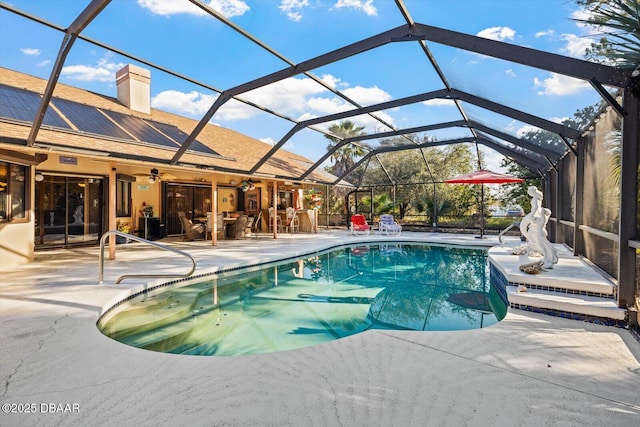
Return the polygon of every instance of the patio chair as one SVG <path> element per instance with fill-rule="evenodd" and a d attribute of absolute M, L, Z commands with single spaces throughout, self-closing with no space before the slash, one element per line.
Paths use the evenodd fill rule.
<path fill-rule="evenodd" d="M 205 238 L 205 226 L 202 224 L 194 224 L 191 220 L 187 218 L 185 212 L 177 212 L 184 231 L 184 240 L 191 241 Z"/>
<path fill-rule="evenodd" d="M 251 226 L 251 231 L 253 235 L 256 239 L 258 238 L 258 234 L 261 229 L 262 215 L 262 211 L 259 211 L 258 214 L 253 222 Z"/>
<path fill-rule="evenodd" d="M 213 227 L 213 223 L 212 225 L 213 220 L 213 216 L 212 212 L 207 212 L 206 216 L 207 218 L 206 225 L 205 223 L 206 228 L 205 235 L 205 240 L 208 240 L 208 237 L 211 232 L 212 234 Z"/>
<path fill-rule="evenodd" d="M 378 225 L 380 233 L 385 232 L 386 236 L 393 235 L 399 235 L 403 227 L 395 221 L 393 215 L 389 214 L 382 214 L 380 216 L 379 227 Z"/>
<path fill-rule="evenodd" d="M 232 239 L 245 239 L 245 230 L 248 219 L 247 215 L 242 215 L 237 218 L 237 220 L 227 226 L 227 236 Z"/>
<path fill-rule="evenodd" d="M 216 216 L 216 227 L 217 233 L 216 235 L 218 239 L 224 240 L 225 235 L 224 230 L 223 214 L 219 212 Z M 205 237 L 206 241 L 211 233 L 212 236 L 213 228 L 213 212 L 207 212 L 206 232 Z"/>
<path fill-rule="evenodd" d="M 226 232 L 224 218 L 224 213 L 220 212 L 216 214 L 216 221 L 217 235 L 218 239 L 224 240 L 226 235 Z"/>
<path fill-rule="evenodd" d="M 268 208 L 269 216 L 269 223 L 268 227 L 270 232 L 274 231 L 273 230 L 273 220 L 274 210 L 273 206 Z M 276 214 L 276 219 L 277 223 L 276 224 L 277 228 L 277 232 L 281 232 L 282 230 L 282 221 L 280 216 Z"/>
<path fill-rule="evenodd" d="M 285 225 L 285 229 L 291 233 L 293 233 L 297 231 L 299 231 L 299 219 L 296 212 L 294 208 L 290 207 L 286 207 L 286 214 L 287 220 Z"/>
<path fill-rule="evenodd" d="M 371 231 L 371 227 L 367 222 L 365 216 L 361 214 L 356 214 L 351 216 L 350 223 L 350 230 L 352 235 L 369 235 Z"/>

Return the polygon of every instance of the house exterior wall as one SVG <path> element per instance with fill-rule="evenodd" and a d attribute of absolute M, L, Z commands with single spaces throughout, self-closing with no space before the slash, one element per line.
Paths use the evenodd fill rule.
<path fill-rule="evenodd" d="M 34 258 L 34 225 L 32 215 L 29 216 L 31 220 L 11 223 L 0 223 L 0 272 L 7 269 L 32 262 Z"/>

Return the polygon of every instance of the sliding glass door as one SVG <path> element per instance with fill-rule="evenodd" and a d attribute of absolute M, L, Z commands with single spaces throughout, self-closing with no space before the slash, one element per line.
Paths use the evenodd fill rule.
<path fill-rule="evenodd" d="M 64 246 L 77 244 L 96 243 L 100 237 L 103 223 L 103 179 L 99 177 L 95 178 L 45 175 L 44 180 L 35 183 L 35 241 L 36 247 L 52 246 Z"/>

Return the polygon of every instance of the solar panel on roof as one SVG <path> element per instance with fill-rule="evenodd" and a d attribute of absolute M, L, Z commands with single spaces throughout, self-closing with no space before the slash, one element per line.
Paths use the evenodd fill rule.
<path fill-rule="evenodd" d="M 151 120 L 144 119 L 149 123 L 160 131 L 174 140 L 179 144 L 181 144 L 187 139 L 188 135 L 182 131 L 177 127 L 172 125 Z M 193 151 L 203 153 L 218 155 L 218 153 L 208 147 L 199 141 L 195 139 L 190 146 L 188 151 Z"/>
<path fill-rule="evenodd" d="M 172 140 L 146 123 L 143 119 L 136 117 L 108 110 L 101 110 L 138 139 L 138 140 L 176 149 L 178 148 L 178 143 Z"/>
<path fill-rule="evenodd" d="M 131 140 L 131 136 L 102 114 L 97 108 L 90 106 L 70 101 L 57 98 L 53 98 L 52 102 L 79 130 L 85 132 L 101 135 L 127 139 Z"/>
<path fill-rule="evenodd" d="M 37 111 L 42 99 L 38 93 L 0 84 L 0 117 L 8 118 L 30 122 L 33 122 Z M 56 127 L 70 129 L 70 127 L 60 116 L 56 111 L 48 107 L 43 120 L 43 125 L 54 126 Z"/>

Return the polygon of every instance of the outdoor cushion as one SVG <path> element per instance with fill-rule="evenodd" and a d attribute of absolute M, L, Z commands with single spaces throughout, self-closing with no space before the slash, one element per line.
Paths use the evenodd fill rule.
<path fill-rule="evenodd" d="M 368 235 L 371 229 L 369 225 L 366 221 L 366 218 L 361 214 L 356 214 L 351 216 L 350 226 L 351 234 L 356 235 L 360 234 L 361 235 Z"/>
<path fill-rule="evenodd" d="M 384 231 L 387 235 L 392 234 L 396 235 L 401 233 L 402 226 L 395 221 L 393 215 L 387 214 L 383 214 L 380 216 L 379 229 L 382 233 Z"/>

